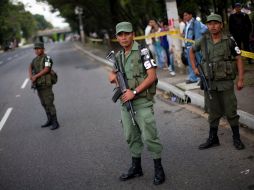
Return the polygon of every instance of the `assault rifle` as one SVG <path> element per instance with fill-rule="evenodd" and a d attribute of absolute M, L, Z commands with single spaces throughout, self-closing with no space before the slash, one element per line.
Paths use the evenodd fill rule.
<path fill-rule="evenodd" d="M 35 92 L 36 88 L 36 81 L 34 82 L 32 82 L 31 86 L 31 90 L 32 88 Z M 33 69 L 32 72 L 32 76 L 35 75 L 35 71 Z"/>
<path fill-rule="evenodd" d="M 126 74 L 125 74 L 122 62 L 122 56 L 120 56 L 120 62 L 119 64 L 117 60 L 114 51 L 112 51 L 107 55 L 106 59 L 113 63 L 115 71 L 117 76 L 117 80 L 118 84 L 114 90 L 114 94 L 112 98 L 112 100 L 115 104 L 116 103 L 118 99 L 122 96 L 122 94 L 126 92 L 126 91 L 129 87 L 127 81 Z M 123 104 L 126 106 L 127 110 L 130 114 L 132 122 L 134 126 L 136 125 L 135 118 L 134 120 L 135 113 L 131 101 L 128 101 Z"/>
<path fill-rule="evenodd" d="M 212 96 L 210 92 L 211 90 L 210 84 L 211 86 L 210 80 L 210 76 L 207 82 L 207 80 L 205 76 L 202 68 L 200 64 L 201 63 L 197 63 L 197 64 L 196 66 L 199 72 L 200 77 L 201 81 L 200 85 L 202 90 L 208 91 L 207 92 L 210 100 L 212 100 Z"/>
<path fill-rule="evenodd" d="M 213 75 L 212 74 L 212 65 L 209 60 L 208 48 L 206 36 L 204 36 L 205 44 L 205 62 L 206 66 L 208 69 L 208 82 L 207 80 L 204 73 L 202 68 L 200 64 L 201 64 L 201 60 L 200 63 L 197 63 L 197 67 L 200 74 L 200 77 L 202 82 L 201 86 L 203 83 L 204 90 L 207 91 L 209 99 L 212 100 L 212 96 L 210 92 L 211 90 L 211 79 Z"/>

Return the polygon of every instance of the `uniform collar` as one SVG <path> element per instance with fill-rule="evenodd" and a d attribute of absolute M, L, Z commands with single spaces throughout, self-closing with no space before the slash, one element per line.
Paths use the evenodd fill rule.
<path fill-rule="evenodd" d="M 221 40 L 229 39 L 228 38 L 228 36 L 226 34 L 222 33 L 221 34 Z M 211 35 L 209 34 L 205 36 L 207 36 L 207 39 L 211 40 Z"/>
<path fill-rule="evenodd" d="M 228 39 L 228 36 L 223 33 L 222 34 L 222 35 L 221 39 L 225 40 L 223 39 Z"/>
<path fill-rule="evenodd" d="M 128 54 L 128 55 L 133 51 L 137 51 L 139 48 L 139 44 L 135 41 L 134 40 L 131 48 L 131 49 Z M 122 50 L 124 52 L 125 52 L 123 48 Z"/>
<path fill-rule="evenodd" d="M 131 51 L 134 51 L 132 50 L 137 51 L 139 48 L 139 44 L 135 41 L 133 41 L 133 43 Z"/>

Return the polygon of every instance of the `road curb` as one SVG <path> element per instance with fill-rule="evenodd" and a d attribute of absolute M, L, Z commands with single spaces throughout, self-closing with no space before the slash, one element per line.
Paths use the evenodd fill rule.
<path fill-rule="evenodd" d="M 239 113 L 240 119 L 239 118 L 240 123 L 241 123 L 247 126 L 252 129 L 254 129 L 254 115 L 248 113 L 241 110 L 237 110 L 238 115 Z"/>
<path fill-rule="evenodd" d="M 204 108 L 204 97 L 202 95 L 189 91 L 185 91 L 186 97 L 187 95 L 190 99 L 192 105 L 193 104 L 199 106 L 199 107 Z"/>
<path fill-rule="evenodd" d="M 173 85 L 170 84 L 160 80 L 158 80 L 157 88 L 164 91 L 171 93 L 178 97 L 183 101 L 181 102 L 187 102 L 188 98 L 184 92 L 184 91 L 181 90 Z"/>
<path fill-rule="evenodd" d="M 191 103 L 192 104 L 201 107 L 203 110 L 204 106 L 204 96 L 201 95 L 190 91 L 185 91 L 181 90 L 173 85 L 170 84 L 160 80 L 158 80 L 158 83 L 157 88 L 163 91 L 171 93 L 178 97 L 182 99 L 182 101 L 187 102 L 189 98 Z M 251 114 L 243 111 L 241 110 L 237 110 L 238 115 L 239 113 L 240 118 L 239 122 L 251 129 L 254 129 L 254 115 Z M 107 60 L 97 56 L 92 53 L 88 51 L 83 49 L 83 48 L 76 44 L 75 43 L 75 47 L 80 50 L 86 54 L 99 61 L 111 67 L 113 67 L 113 64 Z"/>

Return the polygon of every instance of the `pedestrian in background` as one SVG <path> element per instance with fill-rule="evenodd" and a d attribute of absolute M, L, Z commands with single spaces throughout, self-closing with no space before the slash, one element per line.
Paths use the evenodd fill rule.
<path fill-rule="evenodd" d="M 145 32 L 145 36 L 146 36 L 145 40 L 146 44 L 153 55 L 154 57 L 155 55 L 155 51 L 153 43 L 153 39 L 149 37 L 148 36 L 154 32 L 153 29 L 154 26 L 156 22 L 155 19 L 150 19 L 147 26 L 146 25 Z"/>
<path fill-rule="evenodd" d="M 160 142 L 155 124 L 153 105 L 154 103 L 153 98 L 156 92 L 156 85 L 157 81 L 156 70 L 156 65 L 147 48 L 139 48 L 139 44 L 134 39 L 134 34 L 132 24 L 129 22 L 121 22 L 116 25 L 116 36 L 117 40 L 123 49 L 116 54 L 116 58 L 120 63 L 120 60 L 124 60 L 122 64 L 127 78 L 129 88 L 121 97 L 121 116 L 124 134 L 130 150 L 132 158 L 132 164 L 127 173 L 121 175 L 119 180 L 124 181 L 143 175 L 141 164 L 141 154 L 145 143 L 148 149 L 151 153 L 154 160 L 154 167 L 155 171 L 153 183 L 156 185 L 162 184 L 165 180 L 165 176 L 161 161 L 162 146 Z M 130 114 L 124 105 L 126 101 L 131 101 L 132 103 L 135 114 L 135 121 L 136 125 L 133 124 Z M 109 81 L 112 83 L 118 83 L 116 74 L 113 70 L 109 75 Z"/>
<path fill-rule="evenodd" d="M 193 69 L 196 75 L 200 74 L 196 66 L 195 52 L 199 51 L 201 50 L 203 58 L 201 64 L 201 66 L 207 79 L 211 78 L 210 86 L 212 99 L 208 98 L 208 92 L 204 91 L 209 110 L 209 115 L 208 119 L 210 127 L 209 137 L 205 143 L 200 145 L 198 149 L 205 149 L 220 145 L 219 139 L 217 135 L 220 118 L 225 115 L 231 127 L 233 134 L 233 144 L 237 150 L 244 149 L 244 144 L 240 141 L 239 124 L 239 116 L 237 113 L 237 101 L 234 90 L 234 81 L 236 77 L 236 73 L 238 70 L 238 77 L 236 82 L 236 86 L 239 91 L 243 88 L 244 72 L 244 68 L 241 56 L 241 52 L 233 38 L 223 34 L 222 31 L 223 25 L 221 16 L 217 14 L 212 14 L 207 17 L 207 24 L 209 33 L 204 35 L 203 37 L 195 41 L 195 43 L 190 50 L 190 57 Z M 234 56 L 236 60 L 236 63 L 232 61 Z"/>
<path fill-rule="evenodd" d="M 54 94 L 52 89 L 53 87 L 52 80 L 51 69 L 53 65 L 53 62 L 50 56 L 46 55 L 44 51 L 44 43 L 40 42 L 38 42 L 34 44 L 34 49 L 36 56 L 32 61 L 32 62 L 29 66 L 29 77 L 33 84 L 33 89 L 34 87 L 37 91 L 38 95 L 42 105 L 45 111 L 47 116 L 47 120 L 45 124 L 41 126 L 42 128 L 51 126 L 50 130 L 54 130 L 60 127 L 57 118 L 56 109 L 54 103 Z"/>
<path fill-rule="evenodd" d="M 183 14 L 184 20 L 186 23 L 185 29 L 184 30 L 184 34 L 186 39 L 194 40 L 198 39 L 207 31 L 207 27 L 202 23 L 201 22 L 196 20 L 193 16 L 193 13 L 190 11 L 185 11 Z M 187 51 L 188 70 L 188 79 L 186 80 L 186 84 L 195 83 L 199 81 L 199 79 L 195 74 L 192 68 L 189 55 L 190 49 L 192 45 L 192 43 L 187 41 L 186 43 L 185 41 L 185 51 Z M 200 52 L 196 52 L 196 58 L 199 63 L 201 60 L 201 56 Z"/>
<path fill-rule="evenodd" d="M 185 23 L 183 19 L 183 15 L 180 15 L 179 18 L 179 28 L 181 37 L 185 37 L 184 31 L 185 25 Z M 181 46 L 182 44 L 182 51 L 184 51 L 185 43 L 183 40 Z"/>
<path fill-rule="evenodd" d="M 160 37 L 161 47 L 163 48 L 166 55 L 167 68 L 165 69 L 168 69 L 170 73 L 170 75 L 175 76 L 175 73 L 174 58 L 172 44 L 172 37 L 171 39 L 170 35 L 165 35 Z M 161 32 L 169 31 L 169 29 L 168 20 L 165 20 L 161 21 Z"/>
<path fill-rule="evenodd" d="M 161 38 L 159 37 L 154 37 L 153 39 L 152 37 L 153 43 L 153 45 L 155 50 L 155 54 L 156 62 L 159 68 L 163 69 L 165 67 L 166 61 L 166 54 L 162 46 L 161 45 Z M 155 22 L 155 25 L 154 23 L 152 30 L 154 34 L 159 33 L 163 30 L 162 29 L 159 24 L 160 23 Z"/>
<path fill-rule="evenodd" d="M 240 3 L 237 3 L 234 5 L 235 13 L 231 14 L 229 18 L 229 31 L 236 41 L 236 42 L 240 48 L 246 51 L 250 51 L 250 43 L 249 45 L 250 36 L 252 29 L 252 25 L 249 16 L 245 13 L 241 12 L 241 8 L 242 8 Z M 252 63 L 250 57 L 248 60 L 249 65 L 250 64 Z"/>

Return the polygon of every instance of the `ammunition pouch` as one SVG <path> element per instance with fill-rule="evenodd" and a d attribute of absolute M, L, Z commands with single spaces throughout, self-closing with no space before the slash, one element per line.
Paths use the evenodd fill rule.
<path fill-rule="evenodd" d="M 217 61 L 219 62 L 214 62 L 207 64 L 206 63 L 202 64 L 202 67 L 204 71 L 205 76 L 207 79 L 210 74 L 211 81 L 212 80 L 218 81 L 221 80 L 234 80 L 236 77 L 236 69 L 235 64 L 231 61 Z"/>
<path fill-rule="evenodd" d="M 36 86 L 38 87 L 42 87 L 51 86 L 52 84 L 51 78 L 51 74 L 49 73 L 47 74 L 46 74 L 40 77 L 36 80 Z"/>
<path fill-rule="evenodd" d="M 147 76 L 146 70 L 144 66 L 144 64 L 141 60 L 141 56 L 140 51 L 137 51 L 130 62 L 132 63 L 132 65 L 126 66 L 125 69 L 128 85 L 131 90 L 133 90 L 143 82 Z M 158 81 L 156 81 L 146 90 L 137 94 L 134 99 L 140 98 L 141 97 L 145 97 L 149 100 L 153 100 L 153 98 L 156 93 L 156 86 Z M 120 61 L 119 57 L 119 53 L 117 56 L 118 61 Z"/>
<path fill-rule="evenodd" d="M 156 86 L 158 82 L 158 80 L 156 80 L 156 82 L 152 84 L 149 88 L 142 92 L 138 93 L 137 97 L 136 95 L 135 98 L 135 99 L 141 97 L 145 97 L 149 100 L 153 100 L 153 98 L 156 93 Z M 135 76 L 134 78 L 130 79 L 128 79 L 128 83 L 131 90 L 135 90 L 135 88 L 141 84 L 144 80 L 147 77 Z"/>
<path fill-rule="evenodd" d="M 50 67 L 50 71 L 46 74 L 38 78 L 35 83 L 36 87 L 48 87 L 53 85 L 57 83 L 58 77 L 55 71 L 51 68 Z M 44 57 L 37 59 L 39 58 L 34 59 L 32 63 L 33 73 L 34 76 L 36 74 L 43 70 L 45 66 L 44 67 L 44 62 L 46 55 L 42 56 Z"/>

